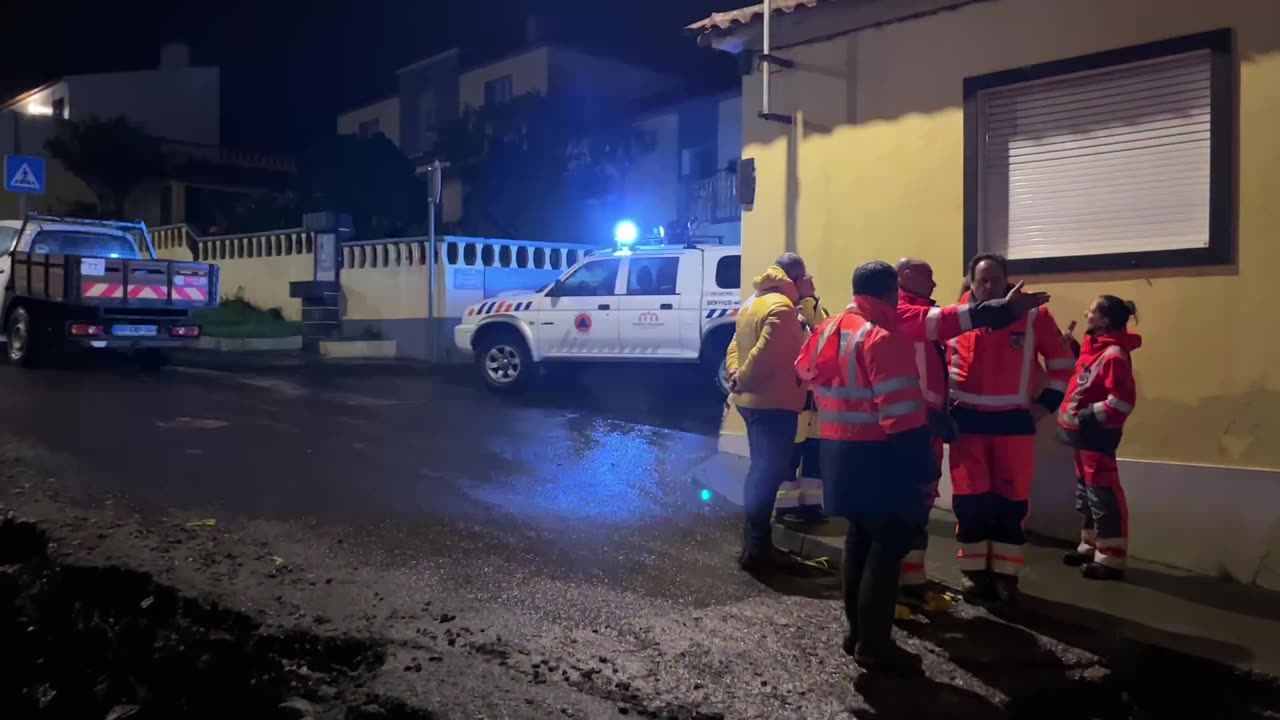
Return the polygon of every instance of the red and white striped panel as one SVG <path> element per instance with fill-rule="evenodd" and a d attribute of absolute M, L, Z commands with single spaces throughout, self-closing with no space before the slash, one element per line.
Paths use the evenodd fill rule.
<path fill-rule="evenodd" d="M 172 286 L 173 298 L 178 300 L 199 301 L 203 301 L 207 300 L 207 291 L 203 288 L 192 287 Z"/>
<path fill-rule="evenodd" d="M 134 285 L 129 287 L 128 294 L 129 298 L 134 299 L 165 299 L 166 295 L 164 286 L 150 285 Z"/>
<path fill-rule="evenodd" d="M 83 298 L 119 298 L 124 296 L 124 288 L 122 284 L 90 282 L 82 282 L 81 294 Z"/>

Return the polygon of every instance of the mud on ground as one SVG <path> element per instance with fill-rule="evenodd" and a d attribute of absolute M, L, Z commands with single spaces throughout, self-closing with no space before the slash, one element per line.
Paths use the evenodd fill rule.
<path fill-rule="evenodd" d="M 50 558 L 47 535 L 32 523 L 6 518 L 0 522 L 0 646 L 12 665 L 0 674 L 0 704 L 8 718 L 95 718 L 144 720 L 167 718 L 224 718 L 236 715 L 265 719 L 330 718 L 397 718 L 423 720 L 434 716 L 430 712 L 411 709 L 364 691 L 370 671 L 381 667 L 386 657 L 376 643 L 359 639 L 323 637 L 303 632 L 269 633 L 248 615 L 184 596 L 145 573 L 114 567 L 93 567 L 61 564 Z"/>

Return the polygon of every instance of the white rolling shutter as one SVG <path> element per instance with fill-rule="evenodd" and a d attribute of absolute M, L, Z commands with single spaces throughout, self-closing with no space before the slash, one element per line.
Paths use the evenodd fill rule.
<path fill-rule="evenodd" d="M 1209 246 L 1211 52 L 1205 50 L 982 91 L 978 99 L 985 142 L 981 157 L 981 247 L 1015 260 L 1200 248 Z"/>

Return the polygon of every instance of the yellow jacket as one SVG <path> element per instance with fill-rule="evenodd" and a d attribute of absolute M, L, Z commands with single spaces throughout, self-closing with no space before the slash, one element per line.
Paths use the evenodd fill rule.
<path fill-rule="evenodd" d="M 733 395 L 732 402 L 739 406 L 758 409 L 779 409 L 801 411 L 805 407 L 806 390 L 795 375 L 793 365 L 809 333 L 799 317 L 802 312 L 810 327 L 815 326 L 824 313 L 811 297 L 799 302 L 795 285 L 781 268 L 773 265 L 753 282 L 756 293 L 744 302 L 739 312 L 735 334 L 727 350 L 726 367 L 729 372 L 737 371 L 739 392 Z"/>

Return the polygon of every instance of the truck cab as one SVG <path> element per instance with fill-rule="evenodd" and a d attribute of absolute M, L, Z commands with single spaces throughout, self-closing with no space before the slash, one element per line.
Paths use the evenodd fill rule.
<path fill-rule="evenodd" d="M 535 364 L 548 362 L 607 361 L 702 362 L 716 378 L 721 378 L 725 352 L 733 334 L 740 297 L 741 248 L 734 246 L 708 245 L 658 245 L 598 253 L 586 257 L 549 286 L 535 293 L 504 296 L 470 306 L 455 331 L 456 347 L 475 355 L 482 377 L 488 386 L 499 391 L 515 390 L 531 380 Z"/>

